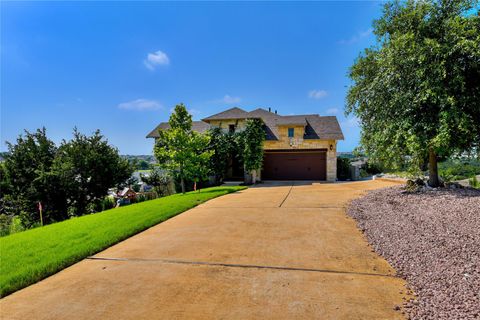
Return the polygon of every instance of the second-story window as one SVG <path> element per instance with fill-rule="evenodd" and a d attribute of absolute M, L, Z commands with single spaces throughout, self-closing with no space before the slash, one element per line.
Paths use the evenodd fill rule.
<path fill-rule="evenodd" d="M 294 128 L 288 128 L 288 136 L 289 138 L 293 138 L 294 136 Z"/>
<path fill-rule="evenodd" d="M 231 124 L 229 126 L 229 133 L 234 133 L 235 131 L 235 125 Z"/>

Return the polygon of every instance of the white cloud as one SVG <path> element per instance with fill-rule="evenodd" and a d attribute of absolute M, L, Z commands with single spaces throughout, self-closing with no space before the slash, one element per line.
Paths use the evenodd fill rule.
<path fill-rule="evenodd" d="M 349 118 L 344 121 L 342 121 L 341 126 L 341 127 L 346 128 L 354 128 L 359 127 L 359 119 L 356 117 L 351 117 L 353 118 Z"/>
<path fill-rule="evenodd" d="M 340 44 L 345 44 L 347 45 L 355 43 L 366 37 L 370 36 L 372 34 L 373 30 L 374 29 L 370 28 L 364 31 L 361 31 L 356 34 L 350 38 L 348 39 L 343 39 L 338 42 Z"/>
<path fill-rule="evenodd" d="M 326 113 L 329 114 L 337 114 L 339 113 L 339 109 L 337 108 L 330 108 L 326 110 Z"/>
<path fill-rule="evenodd" d="M 193 108 L 189 109 L 188 108 L 188 113 L 189 113 L 193 116 L 195 116 L 201 114 L 201 111 Z"/>
<path fill-rule="evenodd" d="M 227 94 L 221 100 L 221 102 L 228 104 L 233 104 L 238 103 L 242 100 L 241 99 L 240 97 L 234 97 Z"/>
<path fill-rule="evenodd" d="M 146 67 L 150 70 L 154 71 L 156 67 L 164 65 L 169 65 L 170 61 L 170 60 L 166 53 L 163 52 L 159 50 L 153 53 L 148 53 L 147 58 L 143 62 Z"/>
<path fill-rule="evenodd" d="M 308 94 L 309 97 L 313 99 L 320 99 L 326 97 L 328 95 L 327 91 L 323 90 L 311 90 Z"/>
<path fill-rule="evenodd" d="M 136 100 L 135 100 L 118 104 L 118 109 L 131 110 L 141 111 L 150 110 L 155 110 L 162 109 L 163 107 L 160 103 L 154 100 L 144 99 L 138 99 Z"/>

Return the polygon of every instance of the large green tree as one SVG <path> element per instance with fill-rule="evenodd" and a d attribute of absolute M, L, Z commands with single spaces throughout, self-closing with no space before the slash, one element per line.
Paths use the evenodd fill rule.
<path fill-rule="evenodd" d="M 209 172 L 204 168 L 208 168 L 208 161 L 212 155 L 212 151 L 208 150 L 209 136 L 192 131 L 192 118 L 183 104 L 179 104 L 175 108 L 169 120 L 170 129 L 166 130 L 159 130 L 159 136 L 156 141 L 154 152 L 158 160 L 160 167 L 168 171 L 180 180 L 182 193 L 185 193 L 185 180 L 199 181 L 205 179 Z"/>
<path fill-rule="evenodd" d="M 382 17 L 374 22 L 373 31 L 377 38 L 377 44 L 363 52 L 351 68 L 349 74 L 354 84 L 348 89 L 346 113 L 358 116 L 362 128 L 361 143 L 369 156 L 393 167 L 407 163 L 411 168 L 418 168 L 428 158 L 429 185 L 439 186 L 437 159 L 480 147 L 480 19 L 477 1 L 454 0 L 448 1 L 416 1 L 410 0 L 385 3 Z"/>
<path fill-rule="evenodd" d="M 40 222 L 38 204 L 42 203 L 43 213 L 43 223 L 49 223 L 63 220 L 69 217 L 97 211 L 100 200 L 107 195 L 108 188 L 116 186 L 129 178 L 133 170 L 126 159 L 122 159 L 119 155 L 117 149 L 109 145 L 107 140 L 97 131 L 91 136 L 86 136 L 80 133 L 75 129 L 73 140 L 65 141 L 58 147 L 47 137 L 45 128 L 32 132 L 25 131 L 24 135 L 19 136 L 15 144 L 7 143 L 9 151 L 5 157 L 5 161 L 0 167 L 0 218 L 10 220 L 14 217 L 19 217 L 24 227 L 30 227 Z"/>
<path fill-rule="evenodd" d="M 107 193 L 109 188 L 116 186 L 127 180 L 131 175 L 134 169 L 130 165 L 127 159 L 123 159 L 119 154 L 117 149 L 111 146 L 98 129 L 92 136 L 84 135 L 74 128 L 73 139 L 69 141 L 63 141 L 58 149 L 57 155 L 52 166 L 52 170 L 53 174 L 59 177 L 62 182 L 62 189 L 67 195 L 69 216 L 76 216 L 94 212 L 98 203 Z"/>
<path fill-rule="evenodd" d="M 23 223 L 27 227 L 40 222 L 40 218 L 38 208 L 38 202 L 42 203 L 43 209 L 46 214 L 43 223 L 62 220 L 66 217 L 66 204 L 65 195 L 59 187 L 60 182 L 57 177 L 51 174 L 51 169 L 57 152 L 57 148 L 53 142 L 47 137 L 45 127 L 34 132 L 25 131 L 24 135 L 19 136 L 15 144 L 7 142 L 9 151 L 5 158 L 1 177 L 2 183 L 2 188 L 1 192 L 2 204 L 9 204 L 8 208 L 2 208 L 2 213 L 14 216 L 20 216 Z"/>

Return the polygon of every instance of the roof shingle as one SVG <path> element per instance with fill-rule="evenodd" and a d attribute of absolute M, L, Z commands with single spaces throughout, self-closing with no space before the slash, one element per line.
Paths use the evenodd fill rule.
<path fill-rule="evenodd" d="M 233 107 L 233 108 L 227 110 L 213 115 L 203 119 L 201 120 L 207 122 L 213 120 L 237 119 L 243 119 L 248 118 L 249 113 L 237 107 Z"/>
<path fill-rule="evenodd" d="M 159 137 L 158 131 L 161 130 L 167 130 L 170 128 L 170 124 L 167 122 L 162 122 L 153 130 L 145 137 L 150 138 L 155 138 Z M 201 133 L 207 131 L 210 126 L 209 124 L 202 121 L 193 121 L 192 124 L 192 130 Z"/>
<path fill-rule="evenodd" d="M 279 135 L 278 126 L 289 125 L 305 125 L 305 131 L 304 139 L 339 140 L 345 140 L 339 124 L 335 116 L 320 116 L 316 114 L 285 116 L 270 112 L 261 108 L 248 112 L 235 107 L 203 119 L 203 121 L 193 121 L 192 126 L 192 130 L 202 133 L 206 131 L 211 127 L 208 121 L 213 120 L 242 119 L 260 118 L 265 123 L 266 137 L 267 140 L 278 140 Z M 154 130 L 147 135 L 147 138 L 154 138 L 158 137 L 158 129 L 165 130 L 170 127 L 167 121 L 158 125 Z"/>

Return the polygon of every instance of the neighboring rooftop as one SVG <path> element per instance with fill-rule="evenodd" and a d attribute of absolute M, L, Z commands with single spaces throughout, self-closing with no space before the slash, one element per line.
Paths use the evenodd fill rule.
<path fill-rule="evenodd" d="M 320 116 L 317 114 L 302 115 L 284 116 L 266 110 L 261 108 L 248 112 L 237 107 L 235 107 L 205 118 L 201 121 L 193 121 L 191 130 L 202 133 L 210 128 L 209 122 L 213 120 L 244 119 L 260 118 L 265 123 L 267 140 L 278 140 L 278 126 L 291 125 L 301 125 L 305 126 L 305 139 L 344 140 L 343 133 L 335 116 Z M 159 137 L 158 130 L 165 130 L 170 127 L 168 122 L 161 123 L 147 135 L 147 138 L 154 138 Z"/>

